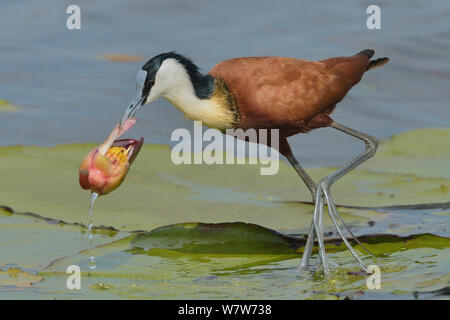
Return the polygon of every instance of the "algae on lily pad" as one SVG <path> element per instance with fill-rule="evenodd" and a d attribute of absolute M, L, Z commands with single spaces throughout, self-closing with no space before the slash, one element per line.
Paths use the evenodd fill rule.
<path fill-rule="evenodd" d="M 4 268 L 7 270 L 2 270 L 0 267 L 0 290 L 3 288 L 13 289 L 14 288 L 26 288 L 30 287 L 34 284 L 42 280 L 42 276 L 36 275 L 20 269 L 16 267 L 10 268 Z"/>

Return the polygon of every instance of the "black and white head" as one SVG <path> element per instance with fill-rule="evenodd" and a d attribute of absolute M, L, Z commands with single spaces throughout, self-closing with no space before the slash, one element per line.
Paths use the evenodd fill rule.
<path fill-rule="evenodd" d="M 194 95 L 199 99 L 206 99 L 211 96 L 214 90 L 214 83 L 213 78 L 209 75 L 203 75 L 195 64 L 187 58 L 174 52 L 168 52 L 157 55 L 144 64 L 137 74 L 136 83 L 136 97 L 126 111 L 122 119 L 121 123 L 132 116 L 145 104 L 155 101 L 160 97 L 164 97 L 170 99 L 177 96 L 190 95 Z"/>

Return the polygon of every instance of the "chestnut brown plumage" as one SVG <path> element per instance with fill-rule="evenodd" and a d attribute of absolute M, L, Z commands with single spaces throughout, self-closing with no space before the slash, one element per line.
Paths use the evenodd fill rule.
<path fill-rule="evenodd" d="M 330 116 L 337 103 L 341 101 L 352 87 L 359 82 L 371 63 L 370 59 L 374 52 L 369 49 L 350 57 L 337 57 L 319 61 L 311 61 L 293 58 L 275 57 L 251 57 L 237 58 L 224 61 L 212 68 L 209 72 L 213 77 L 223 79 L 229 89 L 236 99 L 238 111 L 238 122 L 235 127 L 245 129 L 253 128 L 280 129 L 280 152 L 287 157 L 292 154 L 288 144 L 286 138 L 299 133 L 304 133 L 317 128 L 330 126 L 333 121 Z M 387 62 L 387 58 L 382 59 Z"/>

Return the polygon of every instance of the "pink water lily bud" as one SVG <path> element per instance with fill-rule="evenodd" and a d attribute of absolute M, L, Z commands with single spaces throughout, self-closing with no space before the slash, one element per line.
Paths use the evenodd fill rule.
<path fill-rule="evenodd" d="M 80 186 L 84 189 L 90 190 L 101 195 L 109 193 L 120 186 L 127 174 L 130 166 L 139 152 L 143 144 L 144 138 L 138 140 L 128 139 L 115 140 L 127 131 L 136 123 L 136 119 L 130 117 L 120 128 L 118 124 L 113 130 L 108 138 L 98 147 L 94 149 L 85 157 L 80 166 L 79 171 L 79 180 Z"/>

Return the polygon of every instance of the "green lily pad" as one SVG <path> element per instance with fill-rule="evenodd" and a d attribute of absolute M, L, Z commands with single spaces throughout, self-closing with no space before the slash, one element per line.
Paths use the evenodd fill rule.
<path fill-rule="evenodd" d="M 36 273 L 47 265 L 51 261 L 64 256 L 74 254 L 84 249 L 89 247 L 89 242 L 87 228 L 74 225 L 69 225 L 56 221 L 50 220 L 45 220 L 34 216 L 13 214 L 13 212 L 4 208 L 0 208 L 0 233 L 1 237 L 0 256 L 0 269 L 19 268 L 30 273 Z M 96 245 L 110 242 L 122 236 L 111 230 L 94 229 L 93 233 Z"/>
<path fill-rule="evenodd" d="M 199 223 L 188 223 L 161 227 L 146 233 L 141 233 L 134 236 L 130 244 L 135 250 L 141 253 L 154 249 L 165 249 L 188 253 L 213 253 L 254 254 L 258 253 L 271 254 L 284 254 L 293 253 L 293 248 L 304 245 L 304 241 L 297 241 L 272 230 L 254 224 L 236 223 L 210 224 Z"/>
<path fill-rule="evenodd" d="M 170 160 L 170 147 L 146 144 L 133 165 L 126 180 L 118 190 L 97 200 L 94 212 L 94 222 L 123 230 L 150 230 L 162 225 L 193 221 L 212 222 L 225 222 L 240 221 L 254 223 L 285 232 L 303 232 L 307 229 L 313 209 L 311 205 L 289 203 L 300 200 L 310 200 L 309 193 L 292 168 L 284 162 L 280 162 L 280 171 L 274 176 L 261 176 L 257 165 L 174 165 Z M 30 211 L 44 216 L 71 222 L 87 223 L 87 210 L 89 194 L 78 186 L 77 169 L 80 161 L 95 144 L 79 144 L 50 147 L 16 146 L 0 147 L 0 191 L 0 205 L 7 205 L 19 212 Z M 395 136 L 395 143 L 390 141 L 383 143 L 379 153 L 367 163 L 365 169 L 357 169 L 334 185 L 332 191 L 336 203 L 364 206 L 446 202 L 450 197 L 450 179 L 445 177 L 450 161 L 444 161 L 443 151 L 428 154 L 432 162 L 441 162 L 428 177 L 417 176 L 412 168 L 407 172 L 403 159 L 413 158 L 408 153 L 390 164 L 390 170 L 398 173 L 387 172 L 385 161 L 377 162 L 376 158 L 385 159 L 400 145 L 403 135 Z M 348 223 L 360 225 L 370 220 L 385 219 L 388 215 L 369 210 L 339 209 Z M 310 169 L 313 178 L 317 179 L 336 170 L 331 168 Z M 429 131 L 426 136 L 438 138 L 449 133 L 450 129 Z M 405 133 L 405 144 L 412 139 L 410 133 Z M 326 226 L 331 226 L 330 221 L 325 220 Z"/>
<path fill-rule="evenodd" d="M 42 280 L 41 276 L 24 271 L 18 268 L 9 268 L 4 271 L 0 269 L 0 290 L 3 288 L 8 288 L 10 291 L 11 289 L 28 288 L 34 284 Z"/>
<path fill-rule="evenodd" d="M 370 163 L 362 166 L 369 171 L 394 174 L 402 174 L 426 178 L 450 178 L 450 130 L 442 128 L 430 128 L 411 131 L 396 135 L 381 145 L 377 154 Z M 436 191 L 449 192 L 450 185 L 444 182 Z"/>
<path fill-rule="evenodd" d="M 170 161 L 170 151 L 168 147 L 146 145 L 143 149 L 130 171 L 124 184 L 112 194 L 99 198 L 95 204 L 94 215 L 95 224 L 111 226 L 121 230 L 150 230 L 162 225 L 193 221 L 211 222 L 224 221 L 241 221 L 259 224 L 280 230 L 291 231 L 308 225 L 313 208 L 309 205 L 284 203 L 276 200 L 281 198 L 281 193 L 277 196 L 277 188 L 270 194 L 256 190 L 250 190 L 238 180 L 247 177 L 255 182 L 255 187 L 265 183 L 259 174 L 257 166 L 222 166 L 214 167 L 205 165 L 184 167 L 173 165 Z M 66 145 L 49 148 L 32 146 L 28 147 L 17 146 L 0 148 L 0 175 L 3 177 L 0 182 L 0 203 L 8 206 L 19 212 L 33 212 L 44 216 L 69 222 L 87 223 L 87 212 L 89 193 L 79 187 L 77 170 L 80 160 L 95 145 Z M 365 215 L 369 210 L 346 209 L 341 212 L 350 222 L 367 221 Z M 302 188 L 291 169 L 283 164 L 281 170 L 290 171 L 296 191 Z M 283 175 L 279 175 L 279 186 L 283 185 Z M 297 221 L 294 227 L 291 221 Z M 225 178 L 221 182 L 219 176 Z"/>
<path fill-rule="evenodd" d="M 310 201 L 309 193 L 292 168 L 282 161 L 277 175 L 261 176 L 256 165 L 185 165 L 175 166 L 170 160 L 170 149 L 166 146 L 146 145 L 133 165 L 127 178 L 118 190 L 97 200 L 94 209 L 94 248 L 87 250 L 90 246 L 87 234 L 89 193 L 78 186 L 78 167 L 81 160 L 95 144 L 79 144 L 50 147 L 20 146 L 0 147 L 0 204 L 14 209 L 0 206 L 0 297 L 37 298 L 137 298 L 196 299 L 345 298 L 362 298 L 413 297 L 418 294 L 434 295 L 449 286 L 448 269 L 450 258 L 448 210 L 443 206 L 417 210 L 399 209 L 370 209 L 383 206 L 449 202 L 448 150 L 444 148 L 450 129 L 432 129 L 402 134 L 382 143 L 376 156 L 334 185 L 331 190 L 336 203 L 367 208 L 338 208 L 344 219 L 376 258 L 362 257 L 366 263 L 379 265 L 382 272 L 382 290 L 367 290 L 366 277 L 360 272 L 353 258 L 334 232 L 330 235 L 331 223 L 326 215 L 324 223 L 328 238 L 326 245 L 328 257 L 339 266 L 330 280 L 324 280 L 319 276 L 299 276 L 297 268 L 305 243 L 304 236 L 289 236 L 285 233 L 307 233 L 314 206 L 298 201 Z M 82 268 L 82 291 L 66 289 L 66 268 L 74 263 Z M 309 170 L 316 180 L 338 168 L 317 168 Z M 98 267 L 94 271 L 88 268 L 92 256 Z M 360 247 L 356 246 L 357 251 L 364 254 Z"/>
<path fill-rule="evenodd" d="M 10 102 L 6 100 L 2 99 L 0 99 L 0 112 L 15 112 L 19 111 L 19 108 Z"/>
<path fill-rule="evenodd" d="M 340 266 L 329 280 L 308 276 L 300 276 L 297 271 L 299 252 L 303 250 L 304 239 L 286 236 L 259 226 L 241 223 L 222 224 L 186 224 L 167 226 L 149 232 L 132 235 L 125 238 L 54 262 L 39 274 L 45 278 L 45 282 L 37 285 L 37 289 L 52 296 L 63 296 L 67 265 L 79 265 L 82 269 L 82 283 L 81 298 L 102 297 L 104 292 L 110 298 L 153 298 L 157 299 L 172 298 L 226 298 L 243 299 L 252 297 L 266 299 L 271 297 L 284 298 L 289 296 L 299 298 L 344 297 L 363 290 L 369 296 L 374 294 L 366 286 L 367 275 L 360 275 L 353 259 L 341 242 L 330 239 L 327 243 L 328 257 Z M 412 288 L 443 288 L 446 284 L 445 280 L 438 284 L 438 274 L 425 281 L 416 275 L 422 272 L 445 274 L 445 264 L 450 256 L 450 239 L 428 234 L 405 237 L 383 235 L 363 236 L 361 241 L 373 251 L 378 258 L 364 257 L 365 263 L 376 263 L 382 270 L 382 289 L 375 294 L 389 294 L 397 290 L 412 296 Z M 91 256 L 96 258 L 97 268 L 94 272 L 86 267 Z M 400 276 L 402 281 L 394 282 Z M 405 269 L 411 272 L 405 275 Z"/>

